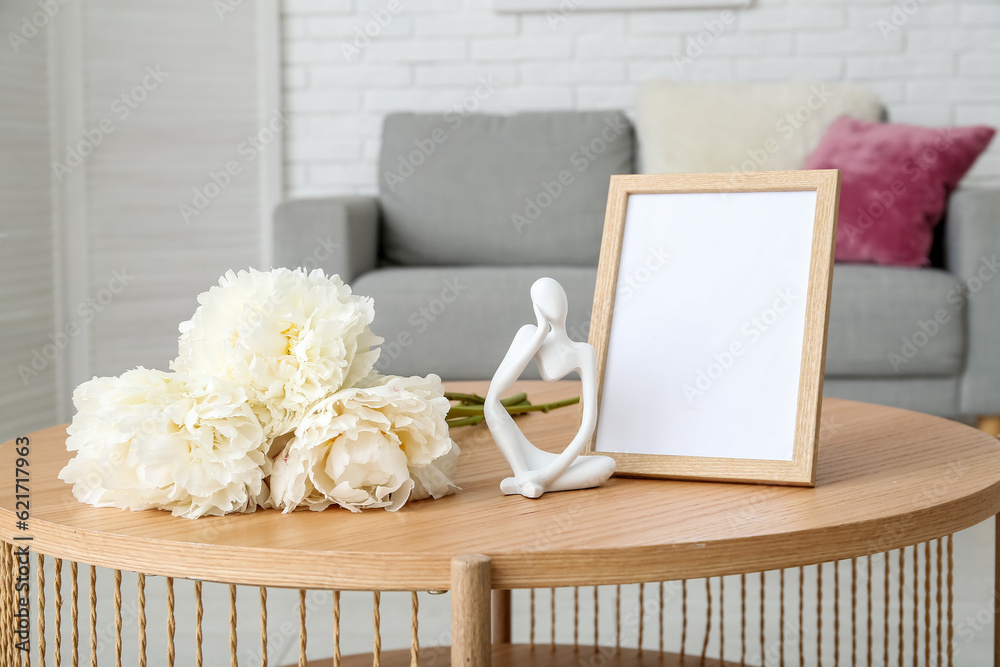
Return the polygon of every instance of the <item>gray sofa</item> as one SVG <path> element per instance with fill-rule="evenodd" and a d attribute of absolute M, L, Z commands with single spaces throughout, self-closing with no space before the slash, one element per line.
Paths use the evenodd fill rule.
<path fill-rule="evenodd" d="M 534 319 L 527 292 L 535 279 L 548 274 L 564 284 L 570 300 L 569 330 L 578 340 L 587 338 L 609 176 L 635 171 L 635 138 L 627 119 L 618 112 L 544 112 L 509 116 L 392 114 L 385 121 L 380 161 L 378 197 L 337 197 L 288 201 L 277 207 L 274 228 L 275 266 L 317 265 L 351 283 L 356 293 L 373 296 L 376 304 L 375 330 L 386 339 L 378 369 L 400 374 L 436 373 L 447 379 L 489 378 L 519 326 Z M 1000 281 L 996 262 L 1000 253 L 1000 191 L 960 190 L 952 196 L 940 244 L 940 267 L 917 269 L 841 264 L 835 267 L 826 371 L 826 394 L 951 416 L 1000 415 Z"/>

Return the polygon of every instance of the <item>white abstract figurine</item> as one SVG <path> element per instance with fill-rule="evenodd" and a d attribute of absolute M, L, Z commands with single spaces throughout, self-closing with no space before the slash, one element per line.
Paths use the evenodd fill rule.
<path fill-rule="evenodd" d="M 597 406 L 596 354 L 592 345 L 571 340 L 566 333 L 567 297 L 558 281 L 547 277 L 536 280 L 530 291 L 538 325 L 525 325 L 518 331 L 491 382 L 484 407 L 486 421 L 493 439 L 515 474 L 501 481 L 501 491 L 508 495 L 519 494 L 536 499 L 548 491 L 561 491 L 596 487 L 608 479 L 615 470 L 615 460 L 606 456 L 582 456 L 582 451 L 596 428 Z M 581 427 L 575 437 L 562 453 L 554 454 L 538 449 L 522 433 L 511 416 L 501 404 L 500 399 L 518 379 L 532 359 L 536 361 L 541 377 L 546 381 L 556 381 L 577 370 L 581 378 L 583 411 Z"/>

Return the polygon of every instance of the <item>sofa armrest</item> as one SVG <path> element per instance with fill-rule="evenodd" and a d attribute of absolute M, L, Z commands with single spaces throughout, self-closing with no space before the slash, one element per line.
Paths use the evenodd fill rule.
<path fill-rule="evenodd" d="M 309 270 L 320 267 L 328 274 L 337 274 L 348 284 L 361 274 L 374 268 L 378 260 L 379 212 L 377 198 L 362 196 L 342 196 L 336 197 L 284 201 L 275 210 L 273 232 L 274 266 L 296 268 L 301 266 Z"/>
<path fill-rule="evenodd" d="M 955 190 L 950 199 L 945 230 L 945 259 L 947 268 L 964 283 L 966 290 L 964 298 L 956 298 L 951 308 L 965 307 L 968 330 L 966 370 L 962 381 L 959 406 L 964 415 L 1000 415 L 1000 275 L 1000 190 L 982 189 Z"/>

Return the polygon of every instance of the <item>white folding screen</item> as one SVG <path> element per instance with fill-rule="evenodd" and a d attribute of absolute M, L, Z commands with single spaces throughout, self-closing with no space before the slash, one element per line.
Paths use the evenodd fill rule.
<path fill-rule="evenodd" d="M 211 4 L 198 0 L 176 0 L 169 3 L 136 3 L 130 0 L 88 0 L 83 19 L 83 76 L 85 81 L 84 128 L 115 126 L 86 161 L 87 262 L 82 283 L 87 287 L 72 306 L 71 316 L 80 316 L 80 304 L 98 300 L 89 327 L 91 374 L 117 374 L 137 364 L 161 368 L 176 354 L 177 324 L 192 314 L 197 293 L 211 286 L 226 269 L 260 265 L 259 155 L 251 161 L 252 147 L 246 139 L 259 131 L 255 3 L 245 3 L 220 16 Z M 238 170 L 226 168 L 231 161 L 238 163 Z"/>
<path fill-rule="evenodd" d="M 49 165 L 48 35 L 29 24 L 26 28 L 21 20 L 39 10 L 36 3 L 26 0 L 6 0 L 0 4 L 0 25 L 16 37 L 7 36 L 0 50 L 0 389 L 0 441 L 55 422 L 57 410 L 57 343 L 61 341 L 56 330 L 56 287 Z"/>
<path fill-rule="evenodd" d="M 280 112 L 277 0 L 212 3 L 195 0 L 178 0 L 168 3 L 137 3 L 126 0 L 90 0 L 67 4 L 53 22 L 55 113 L 52 176 L 55 180 L 66 289 L 58 308 L 73 333 L 63 360 L 63 420 L 73 414 L 67 395 L 77 384 L 95 375 L 117 374 L 136 365 L 164 369 L 176 353 L 177 325 L 195 311 L 195 296 L 211 286 L 225 270 L 265 266 L 270 210 L 280 196 L 280 153 L 288 118 Z"/>

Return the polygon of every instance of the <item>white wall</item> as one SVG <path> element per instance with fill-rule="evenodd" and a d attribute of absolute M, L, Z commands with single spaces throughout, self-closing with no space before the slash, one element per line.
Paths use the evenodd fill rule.
<path fill-rule="evenodd" d="M 704 24 L 719 20 L 722 9 L 618 12 L 567 12 L 567 16 L 539 14 L 497 15 L 490 0 L 397 0 L 400 11 L 391 13 L 389 0 L 284 0 L 286 108 L 297 118 L 287 144 L 286 172 L 290 196 L 374 192 L 376 185 L 376 162 L 381 116 L 392 110 L 443 111 L 474 93 L 479 77 L 493 77 L 504 84 L 479 107 L 485 110 L 632 108 L 636 83 L 652 78 L 779 81 L 789 79 L 849 80 L 869 85 L 881 95 L 893 120 L 931 125 L 984 123 L 1000 127 L 1000 3 L 994 1 L 908 0 L 756 0 L 750 7 L 738 10 L 734 21 L 711 39 Z M 976 165 L 965 183 L 1000 184 L 1000 140 Z M 393 18 L 350 63 L 342 51 L 379 11 Z M 679 70 L 674 58 L 699 32 L 707 45 L 694 62 Z M 563 7 L 586 6 L 586 0 L 563 0 Z"/>
<path fill-rule="evenodd" d="M 0 45 L 0 387 L 6 388 L 0 395 L 0 442 L 52 423 L 56 417 L 57 372 L 51 359 L 57 355 L 51 337 L 56 328 L 53 228 L 48 170 L 49 159 L 48 39 L 44 32 L 22 39 L 19 34 L 21 18 L 38 7 L 30 0 L 14 0 L 0 3 L 0 25 L 19 36 L 12 42 L 6 37 Z"/>

